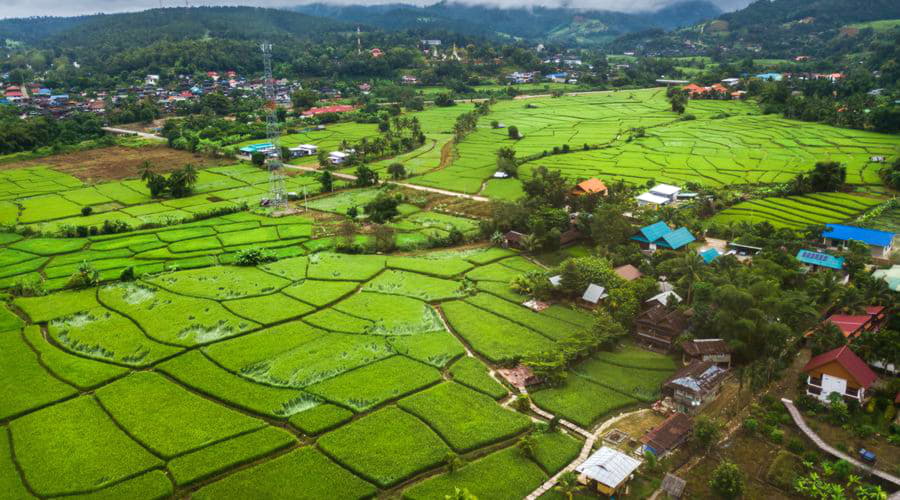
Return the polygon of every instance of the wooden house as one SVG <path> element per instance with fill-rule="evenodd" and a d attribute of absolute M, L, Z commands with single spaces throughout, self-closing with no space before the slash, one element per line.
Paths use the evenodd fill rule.
<path fill-rule="evenodd" d="M 627 492 L 627 484 L 642 462 L 631 456 L 609 447 L 603 446 L 575 469 L 579 476 L 579 482 L 590 486 L 597 492 L 610 497 L 617 496 Z"/>
<path fill-rule="evenodd" d="M 721 339 L 695 339 L 680 344 L 683 351 L 683 364 L 688 365 L 695 362 L 710 361 L 715 363 L 723 368 L 730 368 L 731 358 L 731 349 L 725 340 Z"/>
<path fill-rule="evenodd" d="M 572 189 L 571 194 L 574 196 L 590 195 L 597 194 L 603 196 L 608 196 L 608 189 L 602 181 L 596 178 L 592 178 L 579 183 Z"/>
<path fill-rule="evenodd" d="M 718 395 L 728 372 L 711 361 L 704 361 L 691 364 L 679 370 L 663 384 L 663 395 L 671 397 L 678 411 L 684 413 L 693 414 L 709 402 L 714 400 Z"/>
<path fill-rule="evenodd" d="M 827 402 L 830 394 L 835 393 L 839 394 L 846 399 L 852 399 L 863 403 L 868 397 L 867 391 L 877 380 L 877 376 L 866 363 L 853 352 L 849 346 L 843 346 L 814 357 L 806 364 L 803 370 L 807 375 L 807 394 L 815 397 L 823 402 Z"/>
<path fill-rule="evenodd" d="M 643 444 L 641 449 L 642 453 L 648 451 L 659 458 L 678 447 L 686 441 L 690 435 L 693 427 L 692 419 L 684 413 L 674 413 L 660 424 L 646 433 L 640 440 Z"/>
<path fill-rule="evenodd" d="M 688 327 L 688 317 L 679 310 L 671 310 L 660 304 L 655 304 L 638 315 L 635 321 L 635 335 L 637 341 L 667 351 L 671 350 L 676 340 Z"/>

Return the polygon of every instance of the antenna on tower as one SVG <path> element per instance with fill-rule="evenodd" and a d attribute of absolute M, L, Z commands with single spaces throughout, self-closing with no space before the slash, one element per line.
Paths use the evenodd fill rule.
<path fill-rule="evenodd" d="M 266 126 L 267 138 L 272 147 L 273 151 L 268 152 L 265 164 L 269 172 L 269 191 L 268 198 L 269 206 L 278 209 L 286 206 L 287 200 L 284 183 L 284 176 L 282 158 L 282 153 L 280 145 L 280 130 L 276 115 L 276 99 L 274 81 L 272 73 L 271 54 L 272 45 L 266 41 L 260 45 L 263 54 L 264 72 L 265 107 L 267 111 L 266 118 Z"/>

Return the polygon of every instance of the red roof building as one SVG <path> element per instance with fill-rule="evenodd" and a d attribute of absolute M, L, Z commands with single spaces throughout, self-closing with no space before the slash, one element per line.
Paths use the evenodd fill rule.
<path fill-rule="evenodd" d="M 870 306 L 866 308 L 866 313 L 861 315 L 843 315 L 835 314 L 824 320 L 833 324 L 839 328 L 846 338 L 850 339 L 855 338 L 867 331 L 877 331 L 886 318 L 885 309 L 883 306 Z"/>
<path fill-rule="evenodd" d="M 303 116 L 313 116 L 325 113 L 340 113 L 345 112 L 352 111 L 356 108 L 351 105 L 332 105 L 334 106 L 316 107 L 311 108 L 303 112 Z"/>
<path fill-rule="evenodd" d="M 687 91 L 690 95 L 701 94 L 705 91 L 704 88 L 692 83 L 681 88 L 686 91 Z"/>
<path fill-rule="evenodd" d="M 588 194 L 600 194 L 604 196 L 608 195 L 608 189 L 602 181 L 596 178 L 592 178 L 578 183 L 572 191 L 572 194 L 576 196 Z"/>
<path fill-rule="evenodd" d="M 808 375 L 807 393 L 823 401 L 827 401 L 830 393 L 838 393 L 845 398 L 857 400 L 861 402 L 866 399 L 866 392 L 877 380 L 877 376 L 866 363 L 853 352 L 849 346 L 844 346 L 813 357 L 802 370 Z"/>
<path fill-rule="evenodd" d="M 379 48 L 375 48 L 371 49 L 370 53 L 373 58 L 378 58 L 383 56 L 384 52 Z"/>

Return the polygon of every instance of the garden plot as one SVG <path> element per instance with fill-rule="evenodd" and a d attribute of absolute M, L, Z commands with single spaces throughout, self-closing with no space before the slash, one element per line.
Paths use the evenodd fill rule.
<path fill-rule="evenodd" d="M 229 337 L 256 328 L 257 324 L 229 313 L 220 303 L 210 300 L 183 296 L 145 285 L 129 283 L 101 286 L 98 296 L 102 304 L 128 317 L 135 322 L 154 339 L 163 342 L 186 346 L 201 344 Z M 162 323 L 159 318 L 167 318 Z"/>
<path fill-rule="evenodd" d="M 197 499 L 244 498 L 281 498 L 300 495 L 305 499 L 332 498 L 342 500 L 354 500 L 372 497 L 377 492 L 375 487 L 334 463 L 313 447 L 304 447 L 248 469 L 242 470 L 220 481 L 201 488 L 192 496 Z"/>
<path fill-rule="evenodd" d="M 437 368 L 442 368 L 451 361 L 465 354 L 465 349 L 455 337 L 445 330 L 441 330 L 410 335 L 405 335 L 394 337 L 388 337 L 388 341 L 392 349 L 396 352 Z"/>
<path fill-rule="evenodd" d="M 43 369 L 35 355 L 17 332 L 4 332 L 0 337 L 0 363 L 4 367 L 0 374 L 0 383 L 5 388 L 3 402 L 0 406 L 0 419 L 4 419 L 51 404 L 77 394 L 74 388 L 58 380 Z"/>
<path fill-rule="evenodd" d="M 45 496 L 90 492 L 156 467 L 163 465 L 162 461 L 126 435 L 91 396 L 83 396 L 53 406 L 12 421 L 9 428 L 17 459 L 27 482 L 36 493 Z"/>
<path fill-rule="evenodd" d="M 243 298 L 271 294 L 290 284 L 290 281 L 277 277 L 253 267 L 237 267 L 224 272 L 214 267 L 184 271 L 177 273 L 158 275 L 145 280 L 149 283 L 181 295 L 221 300 Z"/>
<path fill-rule="evenodd" d="M 712 218 L 713 223 L 729 225 L 742 222 L 757 223 L 765 221 L 776 227 L 784 227 L 799 229 L 813 225 L 844 222 L 851 220 L 861 215 L 867 210 L 879 204 L 882 200 L 860 196 L 849 195 L 842 193 L 817 193 L 806 195 L 782 197 L 772 197 L 742 202 L 724 210 Z"/>
<path fill-rule="evenodd" d="M 486 394 L 497 400 L 501 399 L 509 394 L 508 390 L 499 382 L 489 375 L 487 367 L 476 358 L 467 356 L 454 363 L 450 370 L 454 381 L 484 394 Z"/>
<path fill-rule="evenodd" d="M 199 449 L 222 440 L 265 427 L 265 423 L 214 403 L 192 393 L 168 381 L 160 375 L 149 372 L 138 372 L 104 387 L 96 392 L 99 401 L 117 423 L 127 430 L 128 434 L 158 455 L 169 458 Z"/>
<path fill-rule="evenodd" d="M 624 394 L 594 383 L 581 377 L 573 376 L 567 378 L 565 383 L 559 387 L 541 389 L 531 394 L 534 402 L 540 407 L 575 423 L 584 428 L 589 428 L 602 417 L 618 409 L 637 404 L 638 400 Z"/>
<path fill-rule="evenodd" d="M 438 465 L 450 449 L 430 428 L 415 417 L 396 408 L 388 408 L 372 414 L 319 438 L 317 445 L 339 463 L 379 486 L 386 487 L 393 485 L 408 477 Z"/>
<path fill-rule="evenodd" d="M 302 388 L 369 364 L 392 355 L 393 351 L 384 338 L 324 332 L 299 322 L 292 322 L 206 347 L 205 351 L 214 361 L 245 378 L 265 384 L 286 387 Z"/>
<path fill-rule="evenodd" d="M 436 386 L 397 402 L 399 407 L 417 416 L 428 424 L 457 452 L 465 452 L 510 438 L 530 428 L 531 422 L 529 418 L 522 414 L 502 408 L 491 398 L 455 383 L 447 382 Z"/>
<path fill-rule="evenodd" d="M 440 300 L 445 300 L 462 296 L 463 292 L 458 282 L 425 276 L 415 273 L 402 271 L 388 270 L 366 284 L 363 289 L 378 292 L 382 294 L 400 295 L 415 298 L 429 302 Z"/>
<path fill-rule="evenodd" d="M 350 281 L 365 281 L 373 277 L 385 267 L 385 257 L 367 256 L 326 253 L 320 253 L 309 256 L 309 266 L 307 272 L 308 277 L 312 279 Z"/>
<path fill-rule="evenodd" d="M 43 366 L 52 374 L 58 378 L 82 390 L 89 390 L 122 376 L 129 372 L 126 368 L 81 357 L 56 348 L 44 340 L 39 326 L 32 325 L 25 328 L 23 333 L 27 342 L 37 353 Z"/>
<path fill-rule="evenodd" d="M 442 309 L 451 327 L 477 351 L 493 362 L 499 363 L 517 360 L 526 355 L 544 352 L 552 348 L 552 341 L 540 334 L 493 314 L 461 301 L 455 301 L 442 304 Z"/>
<path fill-rule="evenodd" d="M 441 330 L 443 326 L 437 314 L 433 308 L 422 301 L 406 297 L 369 292 L 360 292 L 334 305 L 333 309 L 348 315 L 371 321 L 373 325 L 364 332 L 375 335 L 410 335 Z"/>

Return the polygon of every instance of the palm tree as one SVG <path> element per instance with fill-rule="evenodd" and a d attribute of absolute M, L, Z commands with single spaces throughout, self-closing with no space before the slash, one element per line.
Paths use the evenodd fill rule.
<path fill-rule="evenodd" d="M 532 234 L 526 234 L 521 239 L 521 244 L 523 248 L 527 253 L 534 254 L 539 250 L 540 246 L 539 242 L 536 237 Z"/>
<path fill-rule="evenodd" d="M 678 257 L 665 262 L 660 266 L 662 270 L 672 275 L 676 278 L 679 287 L 686 290 L 686 304 L 691 304 L 693 290 L 696 283 L 702 280 L 703 276 L 708 268 L 700 255 L 694 252 L 689 251 Z"/>
<path fill-rule="evenodd" d="M 566 496 L 567 500 L 572 500 L 574 494 L 583 489 L 583 487 L 578 481 L 578 477 L 574 471 L 567 471 L 558 478 L 557 484 L 553 489 Z"/>
<path fill-rule="evenodd" d="M 830 306 L 839 295 L 841 286 L 837 277 L 833 272 L 828 271 L 816 273 L 807 281 L 807 290 L 819 306 Z"/>
<path fill-rule="evenodd" d="M 185 183 L 189 186 L 193 186 L 196 182 L 198 178 L 198 173 L 195 167 L 191 164 L 187 164 L 183 170 L 183 176 Z"/>
<path fill-rule="evenodd" d="M 853 286 L 847 286 L 842 289 L 839 296 L 837 305 L 839 310 L 848 314 L 860 314 L 864 312 L 866 303 L 865 297 L 860 290 Z"/>
<path fill-rule="evenodd" d="M 886 306 L 891 304 L 894 300 L 894 293 L 890 288 L 885 280 L 880 279 L 871 278 L 863 283 L 863 291 L 866 301 L 869 305 L 882 305 Z"/>

